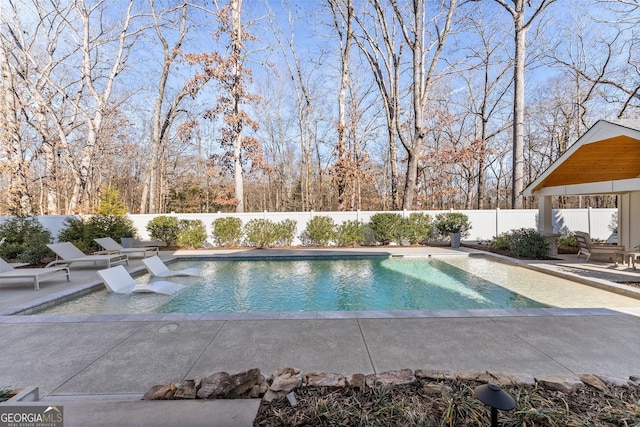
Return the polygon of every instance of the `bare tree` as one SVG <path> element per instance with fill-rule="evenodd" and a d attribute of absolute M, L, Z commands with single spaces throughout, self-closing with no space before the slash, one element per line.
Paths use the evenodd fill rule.
<path fill-rule="evenodd" d="M 140 205 L 140 213 L 157 213 L 160 198 L 158 182 L 161 178 L 161 169 L 162 157 L 169 138 L 168 134 L 179 112 L 179 107 L 184 98 L 189 95 L 194 96 L 201 87 L 208 81 L 206 77 L 200 80 L 187 82 L 173 97 L 169 98 L 167 87 L 167 83 L 172 73 L 172 69 L 181 56 L 181 50 L 187 31 L 187 14 L 188 2 L 185 0 L 173 7 L 163 11 L 157 11 L 154 0 L 149 0 L 150 11 L 153 21 L 153 28 L 162 48 L 163 62 L 157 89 L 151 124 L 151 155 L 146 166 Z M 168 35 L 164 32 L 178 32 L 170 39 L 174 40 L 170 47 Z"/>
<path fill-rule="evenodd" d="M 294 31 L 295 19 L 293 13 L 290 9 L 287 18 L 288 27 L 286 31 L 280 28 L 275 22 L 273 13 L 269 13 L 270 26 L 274 34 L 285 65 L 295 93 L 295 106 L 297 110 L 297 131 L 299 142 L 301 160 L 302 164 L 300 178 L 301 196 L 301 210 L 305 211 L 316 208 L 313 195 L 315 186 L 320 187 L 321 179 L 313 180 L 313 159 L 316 149 L 317 136 L 313 124 L 314 120 L 315 104 L 312 81 L 316 77 L 316 71 L 319 67 L 320 61 L 305 63 L 301 61 L 295 42 L 296 31 Z"/>
<path fill-rule="evenodd" d="M 350 163 L 346 149 L 347 141 L 346 129 L 347 131 L 346 115 L 347 103 L 346 96 L 350 78 L 350 54 L 353 36 L 353 5 L 351 0 L 327 0 L 332 11 L 334 26 L 338 34 L 340 43 L 340 85 L 338 95 L 338 114 L 336 151 L 337 159 L 332 169 L 333 177 L 333 181 L 336 186 L 337 194 L 338 209 L 342 211 L 345 210 L 345 199 L 348 180 L 350 176 Z"/>
<path fill-rule="evenodd" d="M 397 151 L 400 107 L 400 69 L 404 44 L 397 42 L 397 21 L 393 19 L 393 15 L 386 12 L 380 0 L 369 0 L 369 4 L 373 7 L 373 12 L 363 11 L 359 14 L 355 14 L 354 18 L 362 32 L 353 38 L 367 60 L 381 97 L 381 102 L 385 112 L 389 154 L 389 158 L 391 209 L 400 209 L 399 196 L 399 177 Z"/>
<path fill-rule="evenodd" d="M 0 50 L 0 140 L 6 158 L 5 162 L 0 163 L 0 172 L 5 173 L 10 177 L 6 194 L 8 207 L 13 214 L 20 215 L 25 215 L 33 213 L 32 209 L 28 183 L 28 165 L 25 159 L 25 154 L 19 131 L 19 123 L 17 115 L 19 109 L 18 104 L 16 82 L 9 66 L 9 58 L 6 50 L 7 44 L 2 43 Z"/>
<path fill-rule="evenodd" d="M 486 16 L 475 15 L 470 17 L 472 28 L 477 36 L 477 43 L 468 47 L 472 62 L 469 70 L 460 73 L 462 78 L 466 85 L 466 95 L 461 101 L 461 108 L 473 116 L 473 155 L 468 159 L 475 163 L 476 177 L 476 209 L 483 209 L 485 197 L 485 180 L 487 164 L 491 141 L 501 132 L 505 130 L 507 121 L 500 121 L 504 124 L 497 125 L 492 124 L 501 111 L 503 99 L 510 85 L 504 81 L 508 70 L 510 62 L 499 56 L 504 46 L 504 40 L 500 38 L 500 32 L 497 26 L 486 22 Z M 466 209 L 471 209 L 471 205 L 467 203 Z"/>
<path fill-rule="evenodd" d="M 523 208 L 524 172 L 524 126 L 525 80 L 526 38 L 529 29 L 536 18 L 556 0 L 538 0 L 536 5 L 532 6 L 532 0 L 494 0 L 506 10 L 512 17 L 514 26 L 514 75 L 513 79 L 514 87 L 513 114 L 513 137 L 512 198 L 512 208 L 517 209 Z M 526 15 L 526 5 L 533 11 L 527 20 Z"/>
<path fill-rule="evenodd" d="M 396 17 L 399 22 L 405 41 L 412 53 L 412 98 L 413 128 L 410 141 L 402 137 L 402 132 L 399 132 L 400 139 L 407 153 L 407 167 L 403 203 L 403 209 L 412 210 L 414 202 L 414 198 L 418 175 L 418 162 L 426 143 L 427 129 L 425 125 L 425 112 L 430 90 L 440 71 L 437 67 L 447 39 L 451 31 L 451 25 L 457 4 L 457 0 L 444 1 L 440 3 L 438 11 L 431 17 L 427 17 L 427 6 L 425 0 L 412 0 L 407 13 L 404 8 L 399 6 L 397 0 L 390 0 Z M 430 24 L 431 31 L 427 30 Z M 431 39 L 427 40 L 430 35 Z"/>
<path fill-rule="evenodd" d="M 47 107 L 48 95 L 54 93 L 73 110 L 72 115 L 82 117 L 84 135 L 83 142 L 75 151 L 69 145 L 59 119 L 54 121 L 60 149 L 72 171 L 74 182 L 66 211 L 88 210 L 93 188 L 91 179 L 96 159 L 95 153 L 103 142 L 100 138 L 107 115 L 114 111 L 113 98 L 114 84 L 117 77 L 124 69 L 132 46 L 141 29 L 132 27 L 136 15 L 132 12 L 133 0 L 129 1 L 124 9 L 122 21 L 113 24 L 108 22 L 105 1 L 98 1 L 89 7 L 79 0 L 64 5 L 52 3 L 49 11 L 39 1 L 29 5 L 40 19 L 33 31 L 44 39 L 44 51 L 34 42 L 27 42 L 25 35 L 19 28 L 9 25 L 10 39 L 16 53 L 24 63 L 21 77 L 24 82 L 35 77 L 34 84 L 29 84 L 31 94 L 45 112 L 52 113 L 54 106 Z M 15 3 L 11 2 L 15 17 L 22 10 Z"/>

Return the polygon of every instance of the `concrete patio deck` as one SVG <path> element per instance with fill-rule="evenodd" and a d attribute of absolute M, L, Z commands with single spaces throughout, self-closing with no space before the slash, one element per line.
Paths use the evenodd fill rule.
<path fill-rule="evenodd" d="M 201 314 L 78 315 L 8 315 L 13 312 L 95 285 L 97 281 L 96 268 L 72 267 L 72 281 L 43 282 L 40 291 L 35 292 L 31 286 L 0 283 L 0 333 L 4 351 L 0 353 L 0 385 L 39 387 L 43 405 L 64 405 L 66 425 L 251 425 L 260 402 L 254 400 L 223 402 L 148 402 L 136 400 L 153 385 L 203 377 L 219 371 L 236 372 L 256 367 L 268 376 L 280 366 L 292 366 L 307 372 L 372 373 L 401 368 L 494 371 L 537 375 L 593 373 L 622 378 L 640 374 L 640 298 L 623 309 L 613 307 L 519 310 L 478 310 L 423 312 L 263 313 L 235 315 Z M 530 266 L 602 286 L 620 287 L 628 295 L 638 294 L 638 289 L 615 284 L 614 281 L 640 281 L 640 274 L 624 266 L 601 263 L 583 263 L 571 256 L 557 261 L 527 262 Z M 444 248 L 383 248 L 374 251 L 406 255 L 463 253 L 467 251 Z M 291 255 L 296 251 L 255 251 L 242 251 L 246 256 Z M 141 268 L 141 260 L 133 260 L 128 268 L 132 272 Z M 234 251 L 212 251 L 218 255 L 230 254 Z M 327 254 L 346 251 L 311 251 Z M 351 253 L 364 250 L 345 250 Z"/>

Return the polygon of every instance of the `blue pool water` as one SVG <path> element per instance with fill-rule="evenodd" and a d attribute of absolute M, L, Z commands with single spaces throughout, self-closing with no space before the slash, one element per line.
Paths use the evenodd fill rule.
<path fill-rule="evenodd" d="M 211 260 L 183 260 L 171 264 L 169 268 L 201 267 L 204 277 L 174 278 L 169 279 L 189 286 L 174 296 L 147 294 L 119 295 L 100 291 L 73 300 L 47 310 L 42 313 L 197 313 L 329 311 L 479 309 L 518 308 L 540 308 L 548 306 L 529 299 L 442 260 L 431 258 L 373 258 L 369 259 L 258 260 L 244 261 Z M 146 275 L 136 279 L 140 281 L 156 280 Z M 502 265 L 495 262 L 495 269 Z"/>

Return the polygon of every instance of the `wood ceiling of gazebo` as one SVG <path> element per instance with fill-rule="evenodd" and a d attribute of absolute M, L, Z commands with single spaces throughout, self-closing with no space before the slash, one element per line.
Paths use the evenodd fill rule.
<path fill-rule="evenodd" d="M 619 136 L 583 145 L 568 158 L 535 187 L 534 191 L 544 187 L 549 187 L 607 181 L 627 179 L 640 177 L 640 140 L 625 136 Z"/>

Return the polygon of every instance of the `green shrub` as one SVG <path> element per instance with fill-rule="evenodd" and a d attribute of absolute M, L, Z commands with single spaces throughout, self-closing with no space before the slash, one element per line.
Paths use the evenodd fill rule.
<path fill-rule="evenodd" d="M 308 223 L 302 237 L 303 244 L 307 246 L 328 246 L 335 238 L 336 226 L 332 218 L 327 216 L 314 216 Z"/>
<path fill-rule="evenodd" d="M 471 227 L 468 216 L 465 214 L 457 212 L 448 212 L 436 215 L 433 225 L 438 232 L 440 236 L 445 237 L 452 233 L 460 233 L 462 237 L 466 237 L 469 235 L 469 231 Z"/>
<path fill-rule="evenodd" d="M 2 257 L 10 260 L 17 259 L 23 262 L 33 264 L 38 264 L 51 253 L 45 244 L 52 243 L 52 238 L 51 233 L 42 225 L 36 217 L 32 216 L 26 217 L 13 217 L 0 224 L 0 239 L 5 238 L 4 242 L 0 247 L 0 254 Z"/>
<path fill-rule="evenodd" d="M 397 240 L 400 239 L 406 234 L 406 222 L 399 213 L 378 213 L 371 216 L 370 221 L 368 225 L 369 229 L 373 232 L 375 241 L 383 245 L 388 245 L 390 242 L 395 241 L 399 243 L 402 242 Z"/>
<path fill-rule="evenodd" d="M 214 240 L 218 246 L 236 246 L 240 245 L 243 236 L 242 227 L 242 222 L 240 218 L 230 217 L 225 217 L 223 218 L 217 218 L 213 223 L 213 236 Z"/>
<path fill-rule="evenodd" d="M 126 210 L 125 206 L 123 202 L 120 198 L 119 192 L 116 188 L 108 187 L 103 193 L 101 197 L 100 204 L 96 212 L 97 214 L 104 215 L 110 215 L 115 216 L 122 217 L 126 215 Z"/>
<path fill-rule="evenodd" d="M 550 253 L 550 246 L 544 235 L 537 230 L 532 228 L 528 229 L 522 228 L 517 230 L 513 230 L 506 235 L 509 242 L 509 249 L 512 254 L 519 257 L 537 259 L 544 259 L 548 257 Z"/>
<path fill-rule="evenodd" d="M 110 237 L 119 242 L 122 237 L 137 237 L 137 231 L 131 219 L 125 216 L 106 214 L 98 214 L 91 216 L 88 222 L 89 232 L 92 238 Z"/>
<path fill-rule="evenodd" d="M 578 245 L 575 235 L 573 232 L 569 232 L 569 233 L 561 235 L 558 239 L 558 246 L 569 247 L 577 247 Z"/>
<path fill-rule="evenodd" d="M 158 216 L 147 223 L 146 229 L 152 238 L 162 240 L 169 246 L 173 246 L 177 238 L 179 230 L 179 222 L 177 218 L 172 216 Z"/>
<path fill-rule="evenodd" d="M 263 248 L 266 247 L 273 247 L 278 239 L 276 225 L 273 221 L 265 219 L 252 219 L 244 227 L 245 238 L 248 246 Z"/>
<path fill-rule="evenodd" d="M 507 234 L 503 233 L 498 236 L 494 237 L 489 243 L 489 248 L 496 250 L 509 250 L 509 238 Z"/>
<path fill-rule="evenodd" d="M 97 214 L 92 216 L 87 220 L 75 217 L 70 217 L 65 220 L 64 227 L 58 235 L 59 242 L 70 242 L 84 252 L 96 251 L 102 249 L 93 239 L 104 237 L 111 237 L 118 242 L 124 237 L 137 237 L 137 231 L 130 218 L 123 216 L 103 214 Z"/>
<path fill-rule="evenodd" d="M 291 246 L 295 236 L 295 232 L 297 224 L 295 220 L 290 219 L 286 219 L 276 224 L 276 240 L 275 244 L 278 246 Z"/>
<path fill-rule="evenodd" d="M 363 244 L 365 240 L 365 232 L 366 228 L 365 224 L 360 221 L 354 220 L 348 220 L 337 226 L 335 239 L 339 247 L 340 246 L 350 246 L 352 247 Z"/>
<path fill-rule="evenodd" d="M 408 222 L 408 228 L 409 232 L 407 236 L 410 244 L 423 244 L 431 238 L 432 230 L 431 217 L 427 214 L 414 212 L 409 215 Z"/>
<path fill-rule="evenodd" d="M 198 219 L 191 220 L 185 219 L 181 219 L 179 222 L 179 230 L 176 238 L 176 242 L 179 247 L 195 248 L 199 248 L 203 246 L 207 237 L 206 228 L 202 220 Z"/>
<path fill-rule="evenodd" d="M 63 224 L 63 228 L 58 235 L 58 241 L 63 242 L 69 242 L 76 246 L 80 250 L 84 252 L 88 252 L 92 250 L 98 250 L 98 246 L 97 243 L 93 242 L 93 238 L 90 234 L 90 230 L 86 221 L 81 218 L 75 217 L 67 217 Z"/>

